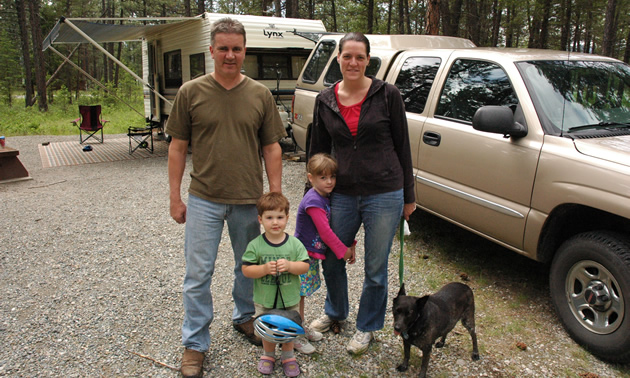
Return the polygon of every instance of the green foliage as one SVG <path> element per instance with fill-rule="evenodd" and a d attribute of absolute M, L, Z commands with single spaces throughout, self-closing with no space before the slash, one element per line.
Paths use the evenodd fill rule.
<path fill-rule="evenodd" d="M 72 125 L 72 121 L 79 117 L 78 104 L 85 105 L 102 104 L 102 118 L 109 121 L 104 128 L 104 132 L 108 134 L 126 133 L 129 126 L 139 127 L 144 125 L 144 116 L 140 115 L 121 102 L 101 91 L 81 92 L 79 99 L 73 99 L 67 88 L 63 87 L 55 93 L 55 102 L 49 106 L 49 112 L 40 112 L 36 107 L 10 106 L 6 104 L 0 104 L 0 135 L 10 136 L 23 135 L 70 135 L 78 133 L 77 128 Z M 128 102 L 135 109 L 143 114 L 143 100 L 142 91 L 137 88 L 129 95 Z M 120 89 L 115 91 L 120 93 Z M 14 98 L 14 103 L 18 102 Z"/>

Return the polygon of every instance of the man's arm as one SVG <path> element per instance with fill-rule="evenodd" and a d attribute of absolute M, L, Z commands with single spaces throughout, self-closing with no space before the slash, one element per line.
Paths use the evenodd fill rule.
<path fill-rule="evenodd" d="M 172 138 L 169 148 L 168 157 L 168 169 L 170 197 L 170 216 L 178 223 L 185 223 L 186 219 L 186 206 L 181 198 L 181 185 L 186 163 L 186 158 L 188 147 L 188 140 L 184 140 Z"/>
<path fill-rule="evenodd" d="M 262 153 L 265 164 L 265 169 L 267 174 L 269 185 L 270 192 L 282 192 L 282 149 L 279 143 L 277 142 L 262 147 Z"/>

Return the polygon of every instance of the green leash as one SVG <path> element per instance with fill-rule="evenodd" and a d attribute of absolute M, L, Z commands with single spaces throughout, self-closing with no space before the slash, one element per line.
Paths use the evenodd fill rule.
<path fill-rule="evenodd" d="M 399 228 L 400 251 L 399 266 L 399 286 L 402 286 L 403 282 L 404 272 L 404 257 L 403 259 L 404 251 L 404 218 L 401 217 Z"/>

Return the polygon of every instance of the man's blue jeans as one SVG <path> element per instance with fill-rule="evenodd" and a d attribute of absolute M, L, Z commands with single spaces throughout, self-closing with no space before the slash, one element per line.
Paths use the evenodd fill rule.
<path fill-rule="evenodd" d="M 210 343 L 209 326 L 213 319 L 213 304 L 211 290 L 212 277 L 225 220 L 227 221 L 228 229 L 234 255 L 234 280 L 232 292 L 234 307 L 232 319 L 235 324 L 240 324 L 249 320 L 255 312 L 253 300 L 253 280 L 244 277 L 241 268 L 243 255 L 249 242 L 261 234 L 255 205 L 234 205 L 214 203 L 189 194 L 186 216 L 185 245 L 186 272 L 183 288 L 183 300 L 185 315 L 182 330 L 182 342 L 185 347 L 203 352 L 208 350 Z"/>
<path fill-rule="evenodd" d="M 394 236 L 402 214 L 404 198 L 402 189 L 397 191 L 367 196 L 351 196 L 335 193 L 331 195 L 331 228 L 345 245 L 351 245 L 362 223 L 365 231 L 364 248 L 364 279 L 356 325 L 356 329 L 365 332 L 383 329 L 387 305 L 388 283 L 388 259 Z M 325 303 L 325 313 L 333 320 L 345 320 L 349 314 L 348 291 L 348 282 L 345 261 L 337 259 L 332 251 L 327 251 L 326 259 L 322 261 L 323 273 L 327 288 L 327 295 Z"/>

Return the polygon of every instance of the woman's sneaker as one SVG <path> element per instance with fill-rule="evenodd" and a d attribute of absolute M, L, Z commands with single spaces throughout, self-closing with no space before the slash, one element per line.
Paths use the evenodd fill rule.
<path fill-rule="evenodd" d="M 368 348 L 371 340 L 372 340 L 373 336 L 372 332 L 364 332 L 357 330 L 355 334 L 347 346 L 347 351 L 354 355 L 359 355 L 365 352 Z"/>
<path fill-rule="evenodd" d="M 305 354 L 311 354 L 315 352 L 316 348 L 309 343 L 308 339 L 304 336 L 301 336 L 294 340 L 294 348 L 299 352 Z"/>
<path fill-rule="evenodd" d="M 335 333 L 339 333 L 343 321 L 338 321 L 330 319 L 327 315 L 323 315 L 311 323 L 310 328 L 314 331 L 321 333 L 327 332 L 331 328 L 334 324 L 336 329 Z"/>

